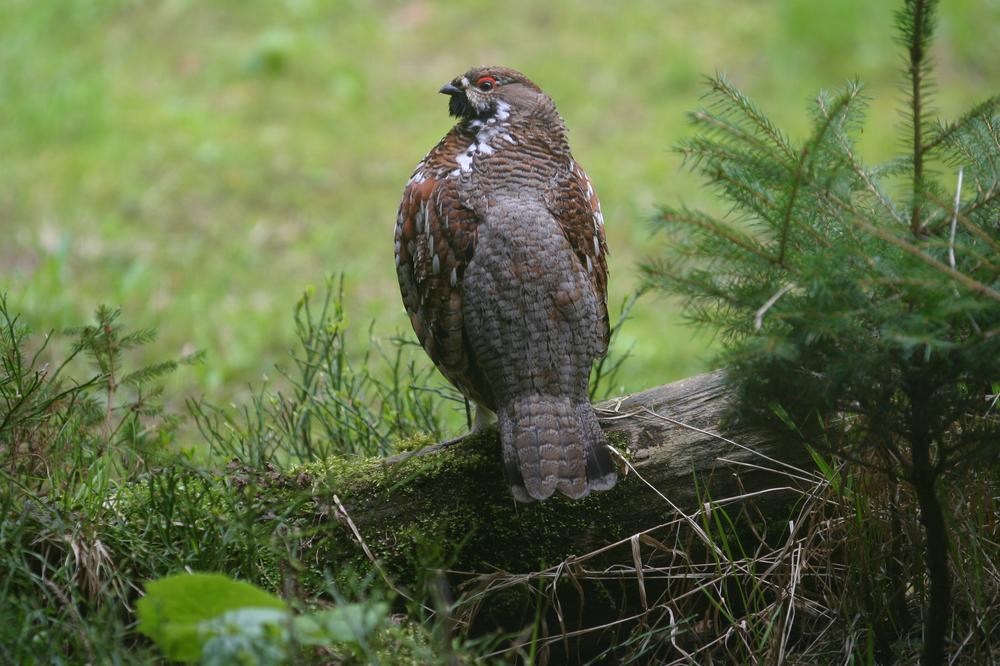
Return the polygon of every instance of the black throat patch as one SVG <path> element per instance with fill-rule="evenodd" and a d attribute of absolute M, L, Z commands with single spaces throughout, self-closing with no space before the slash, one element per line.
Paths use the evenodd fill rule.
<path fill-rule="evenodd" d="M 490 100 L 486 108 L 480 111 L 471 103 L 466 94 L 451 94 L 449 102 L 449 113 L 450 115 L 463 120 L 478 120 L 485 121 L 495 115 L 497 111 L 497 104 L 496 100 Z"/>
<path fill-rule="evenodd" d="M 474 118 L 476 114 L 475 110 L 472 106 L 467 97 L 464 93 L 450 95 L 449 106 L 449 114 L 457 118 L 468 119 Z"/>

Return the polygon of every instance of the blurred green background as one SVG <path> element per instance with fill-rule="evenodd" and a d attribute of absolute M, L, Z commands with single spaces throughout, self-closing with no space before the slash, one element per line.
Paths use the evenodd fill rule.
<path fill-rule="evenodd" d="M 892 0 L 755 2 L 736 0 L 600 2 L 386 2 L 287 0 L 60 2 L 41 0 L 0 0 L 0 288 L 34 328 L 44 330 L 83 323 L 99 302 L 124 308 L 127 323 L 161 330 L 151 354 L 159 359 L 200 348 L 207 351 L 207 363 L 176 375 L 174 391 L 232 399 L 283 358 L 292 341 L 291 306 L 305 287 L 341 271 L 347 277 L 347 310 L 360 345 L 373 318 L 380 338 L 409 330 L 399 301 L 392 256 L 395 211 L 410 170 L 452 125 L 438 87 L 473 64 L 504 64 L 524 71 L 554 97 L 570 129 L 574 153 L 595 182 L 607 221 L 613 309 L 638 285 L 637 262 L 657 251 L 648 223 L 660 201 L 712 207 L 711 195 L 683 170 L 671 146 L 687 132 L 684 113 L 698 107 L 702 75 L 722 70 L 797 138 L 808 126 L 807 105 L 820 88 L 835 88 L 856 75 L 874 98 L 862 148 L 870 159 L 885 158 L 900 146 L 896 127 L 900 57 L 892 38 Z M 1000 1 L 953 0 L 944 2 L 934 54 L 939 85 L 936 108 L 945 118 L 1000 89 Z M 653 296 L 641 301 L 622 343 L 636 346 L 620 380 L 627 391 L 702 371 L 710 363 L 709 338 L 683 325 L 678 305 Z"/>

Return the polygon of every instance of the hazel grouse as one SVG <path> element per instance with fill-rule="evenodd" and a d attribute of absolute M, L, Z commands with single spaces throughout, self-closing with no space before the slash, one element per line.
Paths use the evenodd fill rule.
<path fill-rule="evenodd" d="M 520 72 L 499 66 L 475 67 L 440 89 L 449 97 L 449 113 L 459 121 L 418 165 L 405 188 L 395 227 L 395 258 L 402 299 L 419 340 L 440 371 L 477 407 L 477 429 L 494 413 L 498 418 L 506 473 L 516 500 L 523 502 L 547 499 L 557 490 L 574 499 L 613 487 L 617 479 L 608 446 L 587 395 L 591 363 L 607 351 L 609 332 L 607 305 L 607 252 L 601 208 L 589 178 L 571 154 L 563 121 L 550 97 Z"/>

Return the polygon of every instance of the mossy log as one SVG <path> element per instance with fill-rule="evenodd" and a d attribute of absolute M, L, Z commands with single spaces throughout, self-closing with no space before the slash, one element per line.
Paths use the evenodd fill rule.
<path fill-rule="evenodd" d="M 598 414 L 610 440 L 624 455 L 616 488 L 575 501 L 559 496 L 529 505 L 515 504 L 503 473 L 497 432 L 494 428 L 448 445 L 439 444 L 388 458 L 360 462 L 337 459 L 305 466 L 315 494 L 336 493 L 340 506 L 330 511 L 340 529 L 330 530 L 339 536 L 325 545 L 333 550 L 322 557 L 328 562 L 352 560 L 360 567 L 370 567 L 373 559 L 401 585 L 416 583 L 430 565 L 468 572 L 530 572 L 670 522 L 708 501 L 752 497 L 756 534 L 769 523 L 784 527 L 797 496 L 795 467 L 808 467 L 809 456 L 799 443 L 783 441 L 765 432 L 728 426 L 725 421 L 729 399 L 722 371 L 693 377 L 597 405 Z M 744 499 L 726 503 L 726 512 L 739 515 Z"/>
<path fill-rule="evenodd" d="M 617 487 L 574 501 L 559 495 L 531 505 L 515 504 L 505 478 L 496 428 L 466 437 L 453 445 L 434 445 L 388 458 L 335 457 L 286 468 L 233 461 L 223 470 L 210 472 L 196 466 L 168 465 L 142 483 L 122 486 L 111 503 L 127 527 L 101 535 L 112 552 L 128 553 L 137 528 L 145 539 L 165 538 L 171 553 L 185 543 L 186 566 L 202 570 L 224 570 L 277 591 L 296 586 L 296 594 L 328 594 L 332 578 L 339 590 L 354 590 L 359 578 L 377 586 L 383 581 L 400 593 L 395 599 L 428 599 L 427 589 L 442 589 L 439 571 L 446 570 L 451 594 L 466 601 L 457 612 L 477 631 L 516 630 L 533 621 L 541 579 L 521 575 L 559 566 L 558 584 L 544 587 L 560 596 L 560 624 L 574 613 L 578 626 L 595 626 L 633 615 L 665 583 L 646 577 L 644 587 L 636 585 L 634 563 L 650 568 L 677 556 L 690 566 L 716 561 L 705 545 L 707 532 L 730 552 L 756 551 L 762 539 L 772 544 L 786 542 L 789 519 L 799 511 L 802 492 L 796 485 L 808 486 L 809 456 L 801 445 L 764 432 L 729 425 L 725 419 L 731 400 L 721 371 L 687 379 L 598 405 L 598 414 L 622 460 Z M 166 571 L 142 568 L 135 576 L 155 578 Z M 432 444 L 426 439 L 407 443 L 408 447 Z"/>

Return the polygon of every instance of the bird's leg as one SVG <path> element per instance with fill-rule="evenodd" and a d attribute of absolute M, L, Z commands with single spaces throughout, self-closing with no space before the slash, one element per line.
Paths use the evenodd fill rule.
<path fill-rule="evenodd" d="M 481 432 L 488 428 L 497 421 L 496 413 L 478 403 L 475 403 L 476 411 L 474 422 L 471 417 L 471 408 L 470 401 L 466 398 L 466 405 L 467 419 L 470 425 L 470 432 L 444 441 L 440 443 L 443 448 L 457 443 L 463 440 L 467 437 Z"/>
<path fill-rule="evenodd" d="M 497 421 L 497 416 L 493 411 L 478 403 L 476 403 L 476 415 L 475 422 L 471 429 L 471 433 L 478 433 L 484 430 Z"/>

